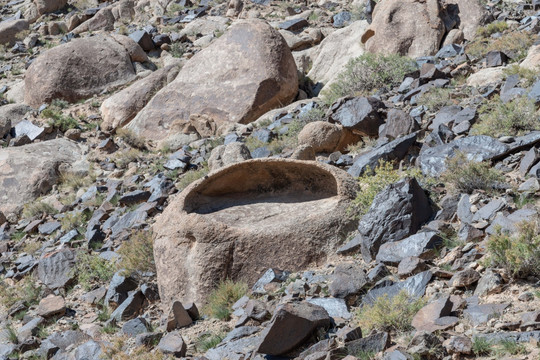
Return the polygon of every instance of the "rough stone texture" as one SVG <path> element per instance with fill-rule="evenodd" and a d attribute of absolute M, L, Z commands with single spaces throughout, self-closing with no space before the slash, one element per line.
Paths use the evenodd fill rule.
<path fill-rule="evenodd" d="M 170 72 L 177 67 L 169 66 L 158 70 L 146 77 L 134 83 L 128 87 L 108 98 L 103 102 L 100 109 L 103 120 L 101 126 L 104 131 L 112 131 L 129 123 L 136 115 L 161 88 L 167 84 L 167 78 Z"/>
<path fill-rule="evenodd" d="M 426 287 L 432 277 L 432 273 L 429 271 L 424 271 L 405 280 L 387 285 L 384 282 L 378 286 L 376 286 L 368 291 L 366 295 L 363 299 L 363 304 L 372 304 L 377 299 L 382 296 L 386 296 L 390 299 L 399 294 L 401 291 L 406 290 L 412 298 L 419 298 L 424 295 Z"/>
<path fill-rule="evenodd" d="M 7 213 L 14 211 L 23 205 L 50 191 L 52 187 L 60 179 L 58 170 L 61 165 L 73 164 L 81 159 L 82 153 L 81 149 L 77 144 L 65 139 L 56 139 L 32 144 L 21 147 L 0 149 L 0 195 L 0 211 Z"/>
<path fill-rule="evenodd" d="M 251 286 L 269 267 L 296 271 L 325 260 L 327 253 L 333 251 L 346 232 L 354 228 L 354 223 L 347 211 L 351 200 L 355 195 L 356 184 L 350 176 L 334 167 L 318 163 L 280 159 L 258 159 L 250 160 L 223 168 L 192 184 L 174 199 L 159 218 L 154 226 L 155 238 L 154 248 L 160 296 L 166 309 L 173 299 L 180 299 L 184 302 L 201 302 L 219 281 L 228 278 L 247 281 Z"/>
<path fill-rule="evenodd" d="M 402 110 L 398 109 L 391 109 L 388 111 L 386 123 L 383 130 L 381 131 L 380 136 L 385 136 L 391 139 L 395 139 L 401 136 L 407 135 L 420 129 L 418 123 L 408 114 Z"/>
<path fill-rule="evenodd" d="M 489 18 L 489 15 L 485 8 L 482 4 L 480 0 L 446 0 L 445 3 L 449 12 L 455 12 L 458 22 L 458 27 L 463 33 L 464 38 L 467 40 L 473 40 L 477 34 L 477 29 L 481 26 L 485 25 Z"/>
<path fill-rule="evenodd" d="M 172 355 L 176 357 L 181 357 L 186 355 L 187 346 L 180 334 L 176 333 L 168 333 L 162 338 L 157 346 L 158 349 L 166 355 Z"/>
<path fill-rule="evenodd" d="M 429 200 L 424 191 L 414 178 L 406 178 L 388 186 L 376 196 L 367 214 L 362 217 L 357 228 L 362 238 L 361 252 L 365 261 L 368 262 L 375 258 L 382 244 L 401 240 L 415 233 L 432 215 L 432 211 Z"/>
<path fill-rule="evenodd" d="M 469 76 L 467 80 L 467 85 L 470 86 L 480 87 L 498 83 L 502 81 L 504 77 L 503 67 L 497 67 L 493 68 L 488 68 L 482 69 Z"/>
<path fill-rule="evenodd" d="M 64 287 L 70 283 L 74 276 L 73 271 L 72 272 L 75 262 L 75 251 L 68 249 L 64 249 L 47 254 L 39 260 L 37 273 L 40 281 L 49 288 L 54 290 L 55 289 Z"/>
<path fill-rule="evenodd" d="M 326 310 L 319 306 L 305 302 L 301 303 L 294 303 L 284 304 L 276 310 L 268 327 L 261 335 L 261 342 L 257 352 L 269 355 L 280 355 L 285 354 L 299 346 L 304 341 L 319 327 L 329 327 L 331 319 Z"/>
<path fill-rule="evenodd" d="M 357 21 L 342 29 L 335 31 L 323 40 L 317 49 L 317 53 L 312 57 L 314 58 L 313 65 L 307 76 L 314 81 L 322 83 L 327 86 L 334 81 L 338 74 L 343 71 L 348 61 L 353 58 L 363 55 L 365 51 L 360 41 L 360 37 L 364 32 L 368 25 L 367 21 Z"/>
<path fill-rule="evenodd" d="M 354 263 L 342 263 L 337 265 L 331 277 L 329 287 L 330 294 L 334 297 L 341 298 L 346 298 L 350 296 L 359 294 L 368 281 L 362 268 Z"/>
<path fill-rule="evenodd" d="M 374 10 L 372 23 L 362 37 L 362 41 L 365 45 L 367 51 L 375 53 L 397 53 L 403 55 L 407 55 L 412 58 L 436 54 L 446 29 L 440 17 L 440 7 L 439 0 L 428 0 L 424 1 L 410 0 L 385 0 L 377 5 Z"/>
<path fill-rule="evenodd" d="M 89 38 L 75 39 L 65 44 L 53 48 L 40 55 L 31 65 L 26 72 L 25 79 L 25 102 L 34 107 L 38 107 L 55 99 L 63 99 L 70 102 L 74 102 L 89 97 L 102 91 L 107 88 L 122 85 L 134 79 L 135 73 L 129 54 L 124 47 L 111 37 L 103 35 L 98 35 Z"/>
<path fill-rule="evenodd" d="M 168 332 L 175 329 L 184 327 L 190 325 L 192 322 L 192 318 L 186 310 L 180 301 L 174 301 L 171 307 L 169 314 L 168 313 L 166 328 Z"/>
<path fill-rule="evenodd" d="M 249 123 L 273 108 L 287 104 L 293 100 L 298 90 L 298 78 L 296 66 L 290 50 L 280 34 L 266 23 L 259 20 L 245 20 L 233 25 L 224 35 L 189 60 L 179 73 L 175 80 L 157 93 L 149 103 L 130 123 L 128 127 L 144 137 L 155 140 L 165 139 L 168 132 L 172 135 L 183 130 L 192 115 L 204 115 L 219 126 L 228 122 Z"/>
<path fill-rule="evenodd" d="M 339 100 L 331 106 L 331 111 L 330 120 L 339 123 L 344 127 L 351 130 L 356 133 L 366 136 L 375 136 L 379 133 L 379 128 L 384 122 L 384 116 L 381 112 L 386 108 L 383 102 L 373 97 L 357 97 L 351 98 L 347 97 Z"/>
<path fill-rule="evenodd" d="M 62 316 L 66 310 L 66 306 L 64 298 L 61 296 L 50 295 L 39 302 L 39 305 L 37 310 L 37 314 L 42 317 L 47 318 L 54 316 Z"/>
<path fill-rule="evenodd" d="M 101 30 L 106 31 L 113 31 L 114 27 L 115 19 L 110 7 L 106 7 L 101 9 L 91 18 L 75 28 L 72 32 L 76 34 L 80 34 L 87 31 L 97 31 Z"/>
<path fill-rule="evenodd" d="M 443 296 L 443 297 L 423 307 L 413 318 L 411 325 L 418 331 L 424 331 L 431 332 L 441 329 L 435 324 L 438 319 L 442 317 L 449 316 L 452 310 L 453 304 L 450 300 L 449 296 Z"/>
<path fill-rule="evenodd" d="M 316 153 L 323 152 L 329 153 L 335 150 L 342 136 L 343 129 L 336 125 L 326 122 L 320 121 L 317 121 L 306 124 L 298 135 L 298 141 L 299 145 L 310 145 Z"/>
<path fill-rule="evenodd" d="M 540 45 L 533 45 L 528 51 L 527 57 L 521 62 L 520 66 L 526 69 L 535 70 L 536 72 L 540 66 Z"/>
<path fill-rule="evenodd" d="M 473 284 L 479 280 L 481 276 L 478 272 L 474 270 L 469 268 L 458 272 L 451 278 L 449 282 L 449 286 L 454 287 L 467 287 Z"/>
<path fill-rule="evenodd" d="M 234 142 L 226 145 L 221 145 L 213 149 L 208 160 L 208 165 L 211 172 L 225 166 L 251 159 L 251 155 L 249 150 L 245 144 L 238 142 Z"/>
<path fill-rule="evenodd" d="M 412 235 L 402 240 L 394 242 L 382 244 L 376 257 L 376 261 L 392 265 L 397 265 L 402 260 L 407 257 L 414 256 L 424 259 L 428 259 L 435 255 L 435 250 L 442 245 L 442 239 L 435 231 L 428 231 Z"/>
<path fill-rule="evenodd" d="M 19 33 L 28 29 L 29 25 L 28 21 L 23 19 L 15 20 L 4 21 L 0 22 L 0 44 L 5 44 L 11 47 L 17 40 L 17 36 Z"/>

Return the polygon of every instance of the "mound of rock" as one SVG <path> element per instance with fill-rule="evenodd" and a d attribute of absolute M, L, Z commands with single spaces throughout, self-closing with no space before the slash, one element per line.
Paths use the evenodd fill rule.
<path fill-rule="evenodd" d="M 296 66 L 290 50 L 282 36 L 263 20 L 246 20 L 233 25 L 224 35 L 190 59 L 182 69 L 175 80 L 158 92 L 148 105 L 126 126 L 138 134 L 153 140 L 163 140 L 171 129 L 177 129 L 188 124 L 191 116 L 203 116 L 219 125 L 229 122 L 250 123 L 271 109 L 287 104 L 293 100 L 298 90 L 298 78 Z"/>
<path fill-rule="evenodd" d="M 19 207 L 35 199 L 41 195 L 47 193 L 58 180 L 60 167 L 72 164 L 82 159 L 82 150 L 77 144 L 65 139 L 57 139 L 48 141 L 31 144 L 21 147 L 11 147 L 0 150 L 0 194 L 0 211 L 7 213 L 14 211 Z"/>
<path fill-rule="evenodd" d="M 164 308 L 168 308 L 172 301 L 179 299 L 184 302 L 201 302 L 219 281 L 227 278 L 246 281 L 251 285 L 270 267 L 295 271 L 323 261 L 355 224 L 347 210 L 355 194 L 356 185 L 352 177 L 337 168 L 322 163 L 277 159 L 255 159 L 227 166 L 192 184 L 169 205 L 154 226 L 155 237 L 154 250 L 160 295 Z"/>
<path fill-rule="evenodd" d="M 135 70 L 132 64 L 130 54 L 126 48 L 111 36 L 99 35 L 82 39 L 75 39 L 66 44 L 50 49 L 38 57 L 27 70 L 25 78 L 25 102 L 31 106 L 38 107 L 55 99 L 63 99 L 70 102 L 74 102 L 99 93 L 108 88 L 122 85 L 135 79 Z"/>

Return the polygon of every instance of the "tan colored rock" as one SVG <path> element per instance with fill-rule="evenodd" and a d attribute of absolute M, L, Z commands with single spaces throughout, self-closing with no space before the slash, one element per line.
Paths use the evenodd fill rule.
<path fill-rule="evenodd" d="M 133 119 L 136 115 L 161 88 L 167 84 L 167 77 L 169 72 L 173 70 L 172 66 L 156 70 L 155 72 L 150 75 L 136 82 L 105 100 L 102 104 L 100 109 L 103 121 L 101 125 L 102 129 L 109 132 L 123 126 Z"/>
<path fill-rule="evenodd" d="M 480 0 L 445 0 L 446 7 L 450 9 L 454 5 L 457 11 L 457 15 L 459 18 L 459 30 L 462 30 L 465 40 L 472 40 L 475 38 L 478 28 L 486 24 L 489 18 L 489 14 Z"/>
<path fill-rule="evenodd" d="M 114 30 L 114 26 L 115 18 L 112 11 L 110 7 L 106 7 L 98 11 L 93 17 L 76 27 L 72 32 L 76 34 L 80 34 L 84 32 L 91 31 L 96 31 L 101 30 L 106 31 L 110 31 Z"/>
<path fill-rule="evenodd" d="M 340 72 L 344 70 L 345 66 L 350 59 L 363 55 L 365 51 L 360 41 L 361 36 L 369 25 L 366 20 L 357 21 L 342 29 L 336 31 L 325 38 L 318 47 L 317 53 L 312 57 L 314 58 L 313 65 L 308 74 L 309 78 L 316 82 L 320 82 L 326 85 L 332 82 Z"/>
<path fill-rule="evenodd" d="M 16 42 L 21 32 L 29 29 L 29 24 L 27 20 L 22 19 L 18 20 L 14 20 L 4 21 L 0 22 L 0 44 L 3 44 L 11 46 Z"/>
<path fill-rule="evenodd" d="M 117 34 L 111 33 L 110 36 L 116 40 L 120 44 L 125 48 L 133 62 L 144 62 L 148 61 L 148 57 L 145 51 L 141 47 L 141 46 L 128 36 Z"/>
<path fill-rule="evenodd" d="M 65 299 L 61 296 L 49 295 L 49 296 L 41 300 L 38 305 L 37 314 L 45 318 L 49 318 L 53 316 L 61 316 L 65 314 L 66 308 Z"/>
<path fill-rule="evenodd" d="M 63 99 L 70 102 L 74 102 L 99 93 L 108 88 L 117 86 L 127 83 L 135 78 L 135 71 L 128 53 L 125 48 L 109 36 L 100 35 L 92 37 L 72 40 L 68 43 L 58 46 L 47 51 L 34 60 L 26 72 L 25 81 L 25 102 L 31 106 L 38 107 L 55 99 Z"/>
<path fill-rule="evenodd" d="M 362 37 L 362 41 L 369 52 L 386 54 L 395 53 L 408 56 L 413 58 L 435 54 L 438 50 L 445 32 L 445 27 L 440 16 L 441 9 L 439 0 L 385 0 L 378 3 L 374 10 L 372 23 Z"/>
<path fill-rule="evenodd" d="M 335 150 L 342 136 L 342 128 L 337 125 L 322 121 L 315 121 L 305 125 L 298 135 L 298 141 L 299 145 L 310 145 L 316 153 L 323 152 L 329 153 Z"/>
<path fill-rule="evenodd" d="M 464 40 L 464 32 L 458 29 L 452 29 L 446 36 L 442 46 L 448 45 L 451 44 L 462 44 Z"/>
<path fill-rule="evenodd" d="M 54 12 L 63 8 L 67 4 L 68 0 L 34 0 L 31 4 L 26 10 L 24 14 L 25 19 L 26 19 L 31 23 L 35 22 L 40 16 L 50 13 Z"/>
<path fill-rule="evenodd" d="M 524 68 L 537 71 L 540 67 L 540 45 L 533 45 L 528 51 L 527 57 L 521 62 L 520 66 Z"/>
<path fill-rule="evenodd" d="M 227 166 L 190 185 L 170 203 L 153 227 L 155 236 L 154 249 L 160 295 L 164 309 L 169 309 L 174 300 L 201 303 L 220 280 L 229 279 L 246 281 L 251 286 L 269 267 L 297 271 L 312 265 L 322 264 L 355 225 L 347 210 L 356 193 L 356 185 L 354 179 L 342 170 L 322 163 L 279 159 L 255 159 Z"/>
<path fill-rule="evenodd" d="M 15 211 L 23 205 L 50 191 L 52 187 L 59 180 L 59 168 L 82 160 L 82 149 L 76 144 L 64 138 L 30 144 L 20 147 L 11 147 L 0 149 L 0 193 L 0 211 L 7 213 Z"/>
<path fill-rule="evenodd" d="M 296 160 L 309 160 L 313 161 L 316 160 L 316 155 L 314 150 L 312 146 L 308 145 L 299 145 L 294 151 L 290 158 Z"/>
<path fill-rule="evenodd" d="M 488 68 L 482 69 L 473 74 L 470 75 L 467 80 L 467 86 L 473 86 L 478 87 L 500 82 L 504 77 L 504 72 L 503 74 L 504 67 L 496 67 L 492 68 Z"/>
<path fill-rule="evenodd" d="M 293 100 L 298 90 L 298 75 L 292 55 L 281 35 L 268 24 L 259 20 L 244 20 L 231 27 L 228 31 L 209 46 L 198 53 L 187 62 L 174 81 L 159 91 L 149 104 L 126 126 L 136 133 L 149 139 L 160 140 L 175 134 L 169 131 L 173 124 L 187 123 L 192 115 L 206 115 L 216 123 L 216 128 L 228 122 L 245 124 L 253 121 L 269 110 L 287 104 Z"/>
<path fill-rule="evenodd" d="M 226 145 L 221 145 L 213 149 L 210 156 L 208 160 L 208 165 L 211 172 L 225 166 L 251 159 L 251 155 L 249 149 L 243 143 L 237 142 L 233 142 Z"/>

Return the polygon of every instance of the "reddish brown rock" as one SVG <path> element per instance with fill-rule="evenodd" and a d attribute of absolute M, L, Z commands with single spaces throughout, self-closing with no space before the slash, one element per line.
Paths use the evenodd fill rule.
<path fill-rule="evenodd" d="M 54 316 L 61 316 L 65 314 L 66 308 L 65 299 L 61 296 L 50 295 L 40 301 L 37 311 L 38 315 L 47 318 Z"/>

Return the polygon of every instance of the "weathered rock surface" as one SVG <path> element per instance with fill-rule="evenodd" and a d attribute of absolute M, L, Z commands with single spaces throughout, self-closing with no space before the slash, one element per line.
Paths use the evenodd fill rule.
<path fill-rule="evenodd" d="M 233 26 L 221 37 L 191 59 L 182 69 L 174 81 L 158 92 L 145 108 L 129 123 L 128 128 L 149 139 L 160 140 L 166 137 L 168 132 L 182 132 L 192 115 L 206 116 L 218 126 L 229 122 L 248 123 L 255 120 L 267 111 L 292 101 L 298 90 L 297 70 L 291 52 L 280 34 L 263 21 L 251 20 L 239 22 Z"/>
<path fill-rule="evenodd" d="M 82 150 L 77 144 L 65 139 L 56 139 L 27 145 L 23 147 L 0 149 L 0 188 L 0 211 L 7 213 L 14 211 L 21 206 L 48 192 L 59 179 L 59 167 L 69 165 L 81 160 Z"/>
<path fill-rule="evenodd" d="M 419 1 L 415 0 L 387 0 L 376 5 L 373 15 L 373 21 L 362 37 L 362 41 L 365 45 L 367 51 L 375 53 L 396 53 L 413 58 L 435 54 L 439 49 L 440 44 L 446 30 L 440 15 L 440 4 L 438 0 Z"/>
<path fill-rule="evenodd" d="M 211 171 L 216 170 L 222 167 L 246 160 L 251 159 L 251 155 L 249 149 L 242 143 L 238 142 L 234 142 L 226 145 L 220 145 L 213 149 L 208 161 L 208 166 Z"/>
<path fill-rule="evenodd" d="M 61 99 L 72 102 L 89 97 L 111 87 L 122 85 L 134 79 L 135 73 L 130 56 L 125 47 L 109 36 L 99 35 L 92 37 L 72 40 L 68 43 L 58 46 L 47 51 L 34 60 L 26 72 L 25 81 L 25 102 L 32 106 L 38 107 L 55 99 Z"/>
<path fill-rule="evenodd" d="M 347 212 L 350 200 L 354 197 L 355 185 L 352 178 L 336 168 L 312 162 L 267 159 L 269 160 L 250 160 L 223 168 L 192 184 L 170 204 L 154 226 L 155 236 L 154 252 L 156 263 L 160 296 L 166 308 L 174 298 L 180 298 L 184 302 L 197 302 L 202 301 L 217 282 L 226 278 L 246 281 L 251 285 L 269 268 L 274 267 L 295 271 L 325 259 L 328 251 L 332 251 L 346 230 L 354 226 Z"/>
<path fill-rule="evenodd" d="M 0 22 L 0 44 L 5 44 L 11 46 L 16 42 L 18 37 L 20 33 L 28 29 L 29 25 L 28 21 L 23 19 L 18 20 L 12 20 L 4 21 Z"/>
<path fill-rule="evenodd" d="M 64 287 L 70 283 L 74 276 L 73 272 L 73 268 L 75 264 L 75 252 L 69 249 L 63 249 L 56 252 L 51 253 L 39 260 L 37 271 L 39 280 L 45 284 L 49 288 L 54 290 L 55 289 Z"/>
<path fill-rule="evenodd" d="M 382 244 L 376 257 L 376 260 L 385 264 L 396 265 L 405 258 L 412 256 L 427 259 L 435 254 L 436 249 L 442 245 L 442 239 L 436 232 L 430 231 L 426 231 L 415 234 L 399 241 Z"/>

